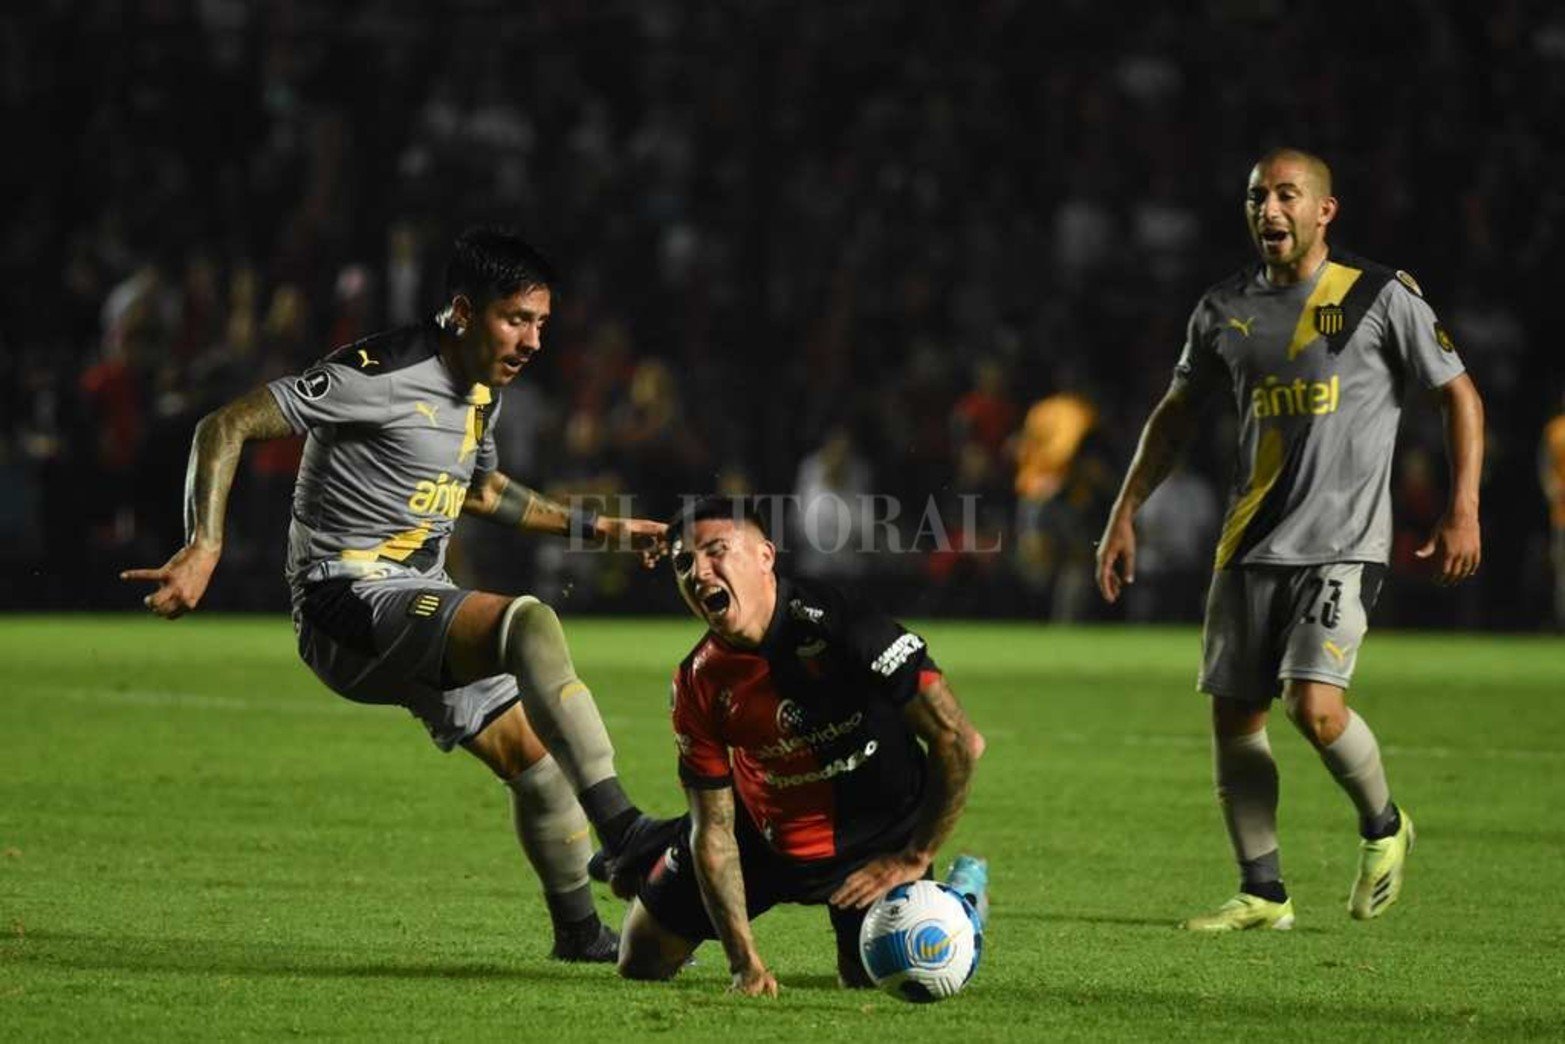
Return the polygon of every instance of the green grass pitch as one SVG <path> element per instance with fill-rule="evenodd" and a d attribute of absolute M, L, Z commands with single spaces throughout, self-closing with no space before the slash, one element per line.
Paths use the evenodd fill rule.
<path fill-rule="evenodd" d="M 608 969 L 550 963 L 543 902 L 511 836 L 503 790 L 467 755 L 439 755 L 402 710 L 355 706 L 325 691 L 295 658 L 285 619 L 195 617 L 172 624 L 134 617 L 0 617 L 0 1040 L 322 1037 L 745 1040 L 1295 1039 L 1528 1038 L 1565 1036 L 1565 926 L 1558 886 L 1565 853 L 1565 648 L 1558 639 L 1372 634 L 1361 663 L 1355 702 L 1381 735 L 1395 792 L 1416 817 L 1420 836 L 1402 902 L 1379 922 L 1352 923 L 1344 908 L 1356 852 L 1352 808 L 1280 716 L 1272 730 L 1283 778 L 1283 866 L 1300 914 L 1296 931 L 1207 938 L 1174 931 L 1176 919 L 1228 897 L 1233 875 L 1211 790 L 1204 704 L 1191 690 L 1199 643 L 1193 630 L 1064 629 L 941 622 L 922 629 L 990 745 L 954 845 L 991 858 L 993 917 L 985 963 L 967 993 L 940 1006 L 910 1007 L 881 994 L 838 991 L 824 911 L 784 907 L 758 922 L 758 941 L 784 987 L 775 1002 L 725 996 L 724 959 L 714 944 L 672 985 L 625 984 Z M 682 810 L 666 716 L 669 673 L 696 635 L 694 622 L 566 619 L 579 669 L 598 694 L 630 791 L 656 813 Z"/>

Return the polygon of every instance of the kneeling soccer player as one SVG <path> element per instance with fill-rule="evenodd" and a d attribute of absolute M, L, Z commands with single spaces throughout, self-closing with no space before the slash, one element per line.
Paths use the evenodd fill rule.
<path fill-rule="evenodd" d="M 778 983 L 757 950 L 750 921 L 778 903 L 829 904 L 840 981 L 851 988 L 871 985 L 858 957 L 857 935 L 868 906 L 895 885 L 929 876 L 934 858 L 962 812 L 982 742 L 919 638 L 885 615 L 824 584 L 780 578 L 774 571 L 775 550 L 759 520 L 739 501 L 711 496 L 688 507 L 669 531 L 677 583 L 687 604 L 710 629 L 674 674 L 672 714 L 681 776 L 690 804 L 689 825 L 642 879 L 622 931 L 619 972 L 630 979 L 665 979 L 675 975 L 703 939 L 720 938 L 728 959 L 733 989 L 747 995 L 776 995 Z M 984 910 L 986 867 L 963 856 L 961 888 Z"/>

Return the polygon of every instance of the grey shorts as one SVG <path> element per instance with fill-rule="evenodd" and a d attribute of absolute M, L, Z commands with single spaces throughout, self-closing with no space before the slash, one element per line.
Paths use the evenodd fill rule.
<path fill-rule="evenodd" d="M 1197 688 L 1215 696 L 1259 703 L 1279 697 L 1284 681 L 1294 679 L 1322 681 L 1346 689 L 1351 681 L 1359 648 L 1368 628 L 1368 615 L 1379 592 L 1385 567 L 1372 563 L 1342 562 L 1305 566 L 1244 566 L 1215 571 L 1209 590 L 1203 635 L 1203 664 Z"/>
<path fill-rule="evenodd" d="M 436 745 L 445 751 L 474 736 L 519 698 L 515 678 L 504 673 L 463 686 L 452 686 L 444 671 L 445 638 L 454 614 L 469 592 L 443 579 L 401 576 L 378 579 L 337 578 L 313 584 L 296 594 L 293 615 L 300 657 L 322 681 L 337 694 L 360 703 L 401 705 L 422 722 Z"/>

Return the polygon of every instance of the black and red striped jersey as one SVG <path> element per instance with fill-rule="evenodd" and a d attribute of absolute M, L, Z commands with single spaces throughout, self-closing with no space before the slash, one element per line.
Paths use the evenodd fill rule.
<path fill-rule="evenodd" d="M 749 816 L 777 852 L 799 861 L 858 854 L 907 832 L 924 797 L 927 770 L 924 750 L 903 714 L 907 704 L 938 670 L 921 638 L 871 606 L 825 583 L 778 578 L 776 609 L 760 646 L 742 649 L 709 632 L 675 671 L 672 714 L 682 783 L 693 788 L 734 787 Z"/>

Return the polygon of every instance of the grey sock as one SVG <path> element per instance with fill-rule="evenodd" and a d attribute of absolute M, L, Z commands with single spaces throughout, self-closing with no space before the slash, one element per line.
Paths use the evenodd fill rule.
<path fill-rule="evenodd" d="M 518 680 L 524 712 L 545 746 L 556 759 L 576 795 L 615 775 L 613 748 L 591 692 L 576 674 L 559 620 L 551 608 L 533 597 L 522 597 L 513 602 L 503 622 L 500 652 L 502 663 Z M 587 810 L 595 826 L 603 826 L 593 808 Z"/>
<path fill-rule="evenodd" d="M 1376 737 L 1357 712 L 1349 710 L 1347 726 L 1337 740 L 1320 751 L 1322 760 L 1337 782 L 1352 800 L 1359 814 L 1362 828 L 1368 833 L 1378 824 L 1382 826 L 1394 817 L 1389 790 Z"/>
<path fill-rule="evenodd" d="M 1247 862 L 1255 862 L 1268 858 L 1277 863 L 1278 843 L 1276 821 L 1279 789 L 1277 768 L 1271 752 L 1267 731 L 1263 728 L 1253 733 L 1234 736 L 1214 735 L 1214 773 L 1217 795 L 1237 861 L 1243 870 Z"/>
<path fill-rule="evenodd" d="M 567 920 L 579 920 L 592 911 L 587 872 L 592 846 L 588 822 L 566 778 L 553 758 L 547 755 L 505 784 L 511 792 L 514 824 L 518 838 L 529 862 L 539 877 L 553 913 L 559 905 L 562 910 L 576 913 Z M 587 910 L 580 908 L 579 893 L 587 896 Z"/>

